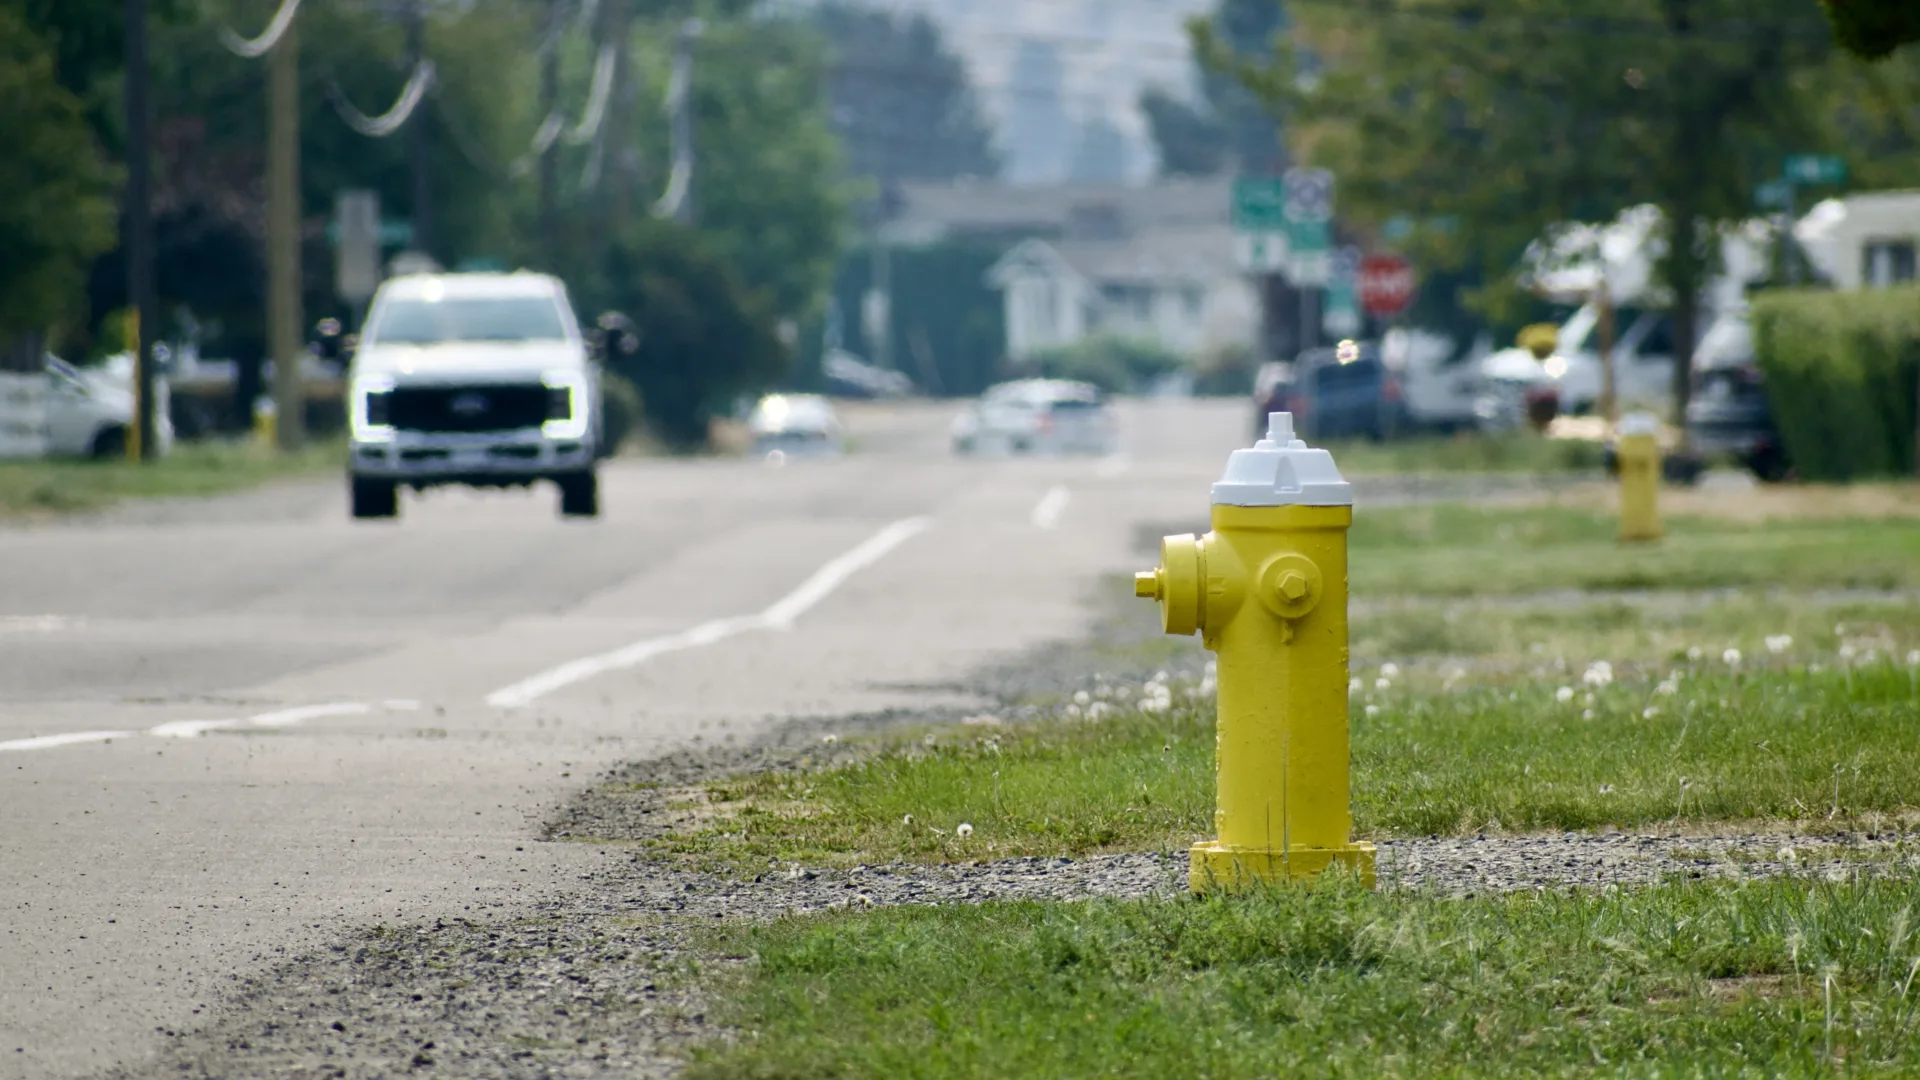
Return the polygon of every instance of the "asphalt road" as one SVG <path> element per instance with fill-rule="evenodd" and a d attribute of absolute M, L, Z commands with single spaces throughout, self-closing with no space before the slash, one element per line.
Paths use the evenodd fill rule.
<path fill-rule="evenodd" d="M 1205 518 L 1207 486 L 1249 427 L 1241 404 L 1164 401 L 1122 405 L 1123 453 L 1107 459 L 955 460 L 945 451 L 950 405 L 850 409 L 855 452 L 836 462 L 621 461 L 603 473 L 603 519 L 561 522 L 551 495 L 439 493 L 405 502 L 399 524 L 350 524 L 339 484 L 287 487 L 224 500 L 135 505 L 93 519 L 0 531 L 0 1078 L 70 1077 L 150 1059 L 167 1033 L 202 1026 L 242 978 L 331 941 L 344 929 L 501 909 L 584 874 L 600 856 L 591 846 L 534 842 L 539 823 L 605 766 L 695 743 L 747 738 L 782 719 L 941 703 L 966 671 L 1083 629 L 1088 593 L 1106 575 L 1134 569 L 1137 526 Z"/>

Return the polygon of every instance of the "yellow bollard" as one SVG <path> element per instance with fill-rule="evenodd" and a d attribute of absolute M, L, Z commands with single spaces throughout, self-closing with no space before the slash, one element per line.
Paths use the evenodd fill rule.
<path fill-rule="evenodd" d="M 1635 412 L 1620 421 L 1616 452 L 1620 491 L 1620 540 L 1624 542 L 1658 541 L 1664 534 L 1658 511 L 1658 495 L 1661 472 L 1661 456 L 1657 441 L 1658 422 L 1648 414 Z"/>
<path fill-rule="evenodd" d="M 263 396 L 255 401 L 253 413 L 253 431 L 256 441 L 270 450 L 277 445 L 277 409 L 273 399 Z"/>
<path fill-rule="evenodd" d="M 1204 646 L 1218 655 L 1216 839 L 1195 845 L 1190 852 L 1189 887 L 1198 892 L 1309 877 L 1337 863 L 1352 868 L 1369 887 L 1374 881 L 1375 847 L 1351 839 L 1348 707 L 1347 533 L 1352 521 L 1352 493 L 1329 454 L 1294 438 L 1290 413 L 1274 413 L 1266 439 L 1231 456 L 1225 475 L 1212 489 L 1212 533 L 1164 538 L 1160 568 L 1136 575 L 1136 595 L 1157 599 L 1167 634 L 1202 634 Z"/>

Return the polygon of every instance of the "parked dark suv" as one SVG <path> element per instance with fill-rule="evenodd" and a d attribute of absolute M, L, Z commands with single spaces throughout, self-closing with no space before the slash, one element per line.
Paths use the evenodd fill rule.
<path fill-rule="evenodd" d="M 1685 417 L 1689 446 L 1700 458 L 1733 457 L 1764 481 L 1777 482 L 1787 476 L 1790 464 L 1774 423 L 1762 376 L 1753 352 L 1750 328 L 1743 316 L 1728 315 L 1715 323 L 1697 351 L 1692 392 Z"/>
<path fill-rule="evenodd" d="M 1366 342 L 1303 351 L 1293 363 L 1267 365 L 1256 378 L 1255 396 L 1257 431 L 1264 437 L 1267 412 L 1292 412 L 1297 433 L 1314 441 L 1360 437 L 1378 440 L 1392 437 L 1400 431 L 1404 400 L 1399 380 L 1383 361 L 1376 343 Z"/>

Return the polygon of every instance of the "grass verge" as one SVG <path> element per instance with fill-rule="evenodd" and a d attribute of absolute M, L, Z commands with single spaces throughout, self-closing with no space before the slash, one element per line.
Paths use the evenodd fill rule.
<path fill-rule="evenodd" d="M 1424 436 L 1378 443 L 1358 440 L 1336 441 L 1327 446 L 1344 472 L 1355 475 L 1380 474 L 1411 475 L 1450 473 L 1503 473 L 1532 474 L 1599 473 L 1604 463 L 1604 449 L 1599 442 L 1575 439 L 1552 439 L 1529 432 L 1499 435 L 1465 434 L 1454 436 Z"/>
<path fill-rule="evenodd" d="M 1373 894 L 1331 883 L 1234 899 L 920 908 L 787 921 L 728 933 L 722 948 L 752 957 L 723 1017 L 742 1035 L 697 1057 L 691 1077 L 1196 1076 L 1725 1076 L 1912 1075 L 1920 1066 L 1920 944 L 1915 941 L 1920 882 L 1779 880 L 1731 885 L 1675 885 L 1601 894 L 1571 892 L 1444 901 L 1403 893 Z"/>
<path fill-rule="evenodd" d="M 1762 819 L 1838 828 L 1899 826 L 1920 811 L 1920 671 L 1881 660 L 1872 666 L 1825 671 L 1693 672 L 1674 678 L 1556 686 L 1548 682 L 1442 689 L 1362 686 L 1353 704 L 1353 809 L 1361 837 L 1646 827 L 1681 828 Z M 712 783 L 685 796 L 704 804 L 698 827 L 648 842 L 659 853 L 748 872 L 776 863 L 843 865 L 1185 848 L 1212 827 L 1214 739 L 1211 698 L 1187 686 L 1165 707 L 1136 693 L 1062 704 L 1048 721 L 997 728 L 965 728 L 875 739 L 870 753 L 832 768 L 765 772 Z"/>
<path fill-rule="evenodd" d="M 1622 545 L 1617 540 L 1617 517 L 1603 511 L 1566 506 L 1516 508 L 1441 504 L 1430 506 L 1373 509 L 1357 514 L 1350 538 L 1350 579 L 1356 596 L 1520 594 L 1556 590 L 1609 591 L 1661 589 L 1718 589 L 1742 587 L 1780 589 L 1841 588 L 1889 590 L 1920 588 L 1920 517 L 1779 519 L 1760 526 L 1715 515 L 1669 516 L 1666 539 L 1654 544 Z"/>
<path fill-rule="evenodd" d="M 324 474 L 344 467 L 344 448 L 337 440 L 314 444 L 296 454 L 283 455 L 246 441 L 180 442 L 169 456 L 149 465 L 117 461 L 48 460 L 0 463 L 0 516 L 48 515 L 97 509 L 131 498 L 208 496 L 243 490 L 284 478 Z"/>

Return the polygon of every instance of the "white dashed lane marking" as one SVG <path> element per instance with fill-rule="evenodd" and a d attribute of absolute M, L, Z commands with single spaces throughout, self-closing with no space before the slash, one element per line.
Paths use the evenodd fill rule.
<path fill-rule="evenodd" d="M 855 573 L 875 563 L 931 524 L 931 518 L 915 517 L 894 522 L 859 545 L 823 565 L 793 591 L 758 614 L 716 619 L 673 634 L 640 640 L 616 650 L 567 662 L 494 692 L 485 700 L 497 708 L 520 708 L 552 692 L 608 672 L 631 668 L 661 655 L 707 646 L 751 631 L 789 629 L 799 617 L 826 598 Z"/>
<path fill-rule="evenodd" d="M 1055 528 L 1071 500 L 1071 492 L 1064 486 L 1055 486 L 1045 493 L 1033 509 L 1030 520 L 1037 529 L 1048 530 Z"/>
<path fill-rule="evenodd" d="M 171 721 L 140 731 L 92 731 L 44 735 L 0 742 L 0 752 L 16 752 L 48 749 L 141 736 L 176 739 L 196 738 L 211 731 L 252 728 L 271 729 L 291 727 L 311 720 L 333 717 L 371 714 L 377 710 L 389 712 L 417 711 L 421 706 L 417 701 L 386 701 L 377 706 L 365 703 L 343 702 L 294 707 L 260 714 L 246 718 Z"/>

